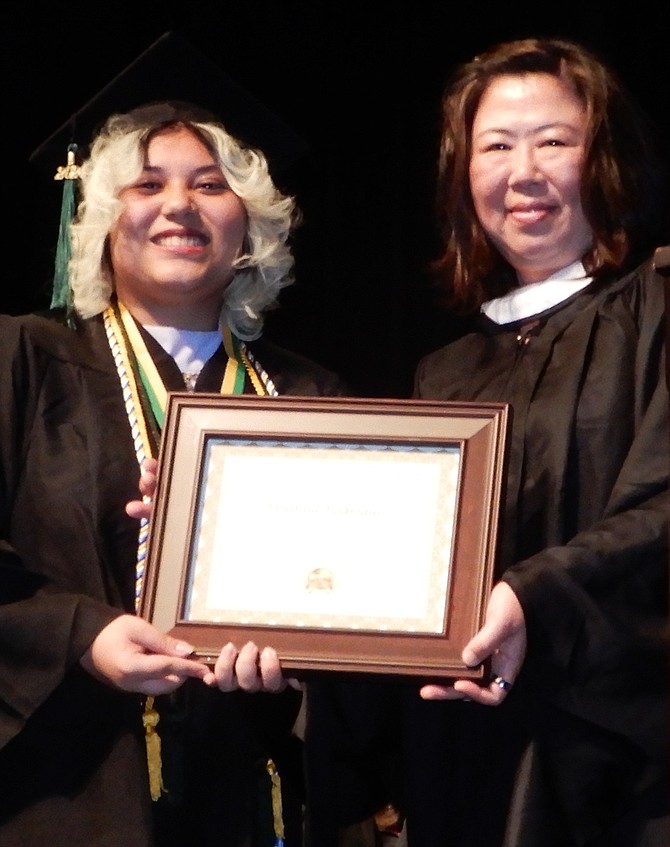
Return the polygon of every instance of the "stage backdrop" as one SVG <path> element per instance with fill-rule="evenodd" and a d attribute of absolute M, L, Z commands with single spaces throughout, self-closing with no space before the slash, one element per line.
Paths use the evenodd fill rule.
<path fill-rule="evenodd" d="M 32 150 L 165 30 L 179 32 L 221 65 L 226 72 L 284 118 L 306 140 L 306 152 L 283 178 L 283 187 L 297 194 L 305 219 L 296 239 L 297 283 L 282 293 L 281 308 L 268 318 L 267 335 L 340 371 L 360 394 L 401 397 L 411 391 L 411 377 L 417 358 L 461 329 L 454 320 L 434 308 L 425 270 L 432 253 L 432 190 L 437 137 L 437 111 L 442 85 L 453 66 L 500 39 L 535 34 L 576 36 L 602 53 L 616 68 L 646 108 L 666 144 L 670 134 L 667 60 L 670 26 L 668 10 L 653 0 L 644 0 L 615 10 L 614 5 L 570 0 L 549 9 L 538 3 L 467 3 L 457 11 L 454 3 L 408 0 L 320 2 L 316 0 L 189 0 L 188 4 L 139 0 L 133 4 L 21 1 L 5 7 L 2 43 L 4 115 L 5 255 L 0 310 L 15 313 L 47 306 L 59 214 L 60 185 L 27 163 Z"/>

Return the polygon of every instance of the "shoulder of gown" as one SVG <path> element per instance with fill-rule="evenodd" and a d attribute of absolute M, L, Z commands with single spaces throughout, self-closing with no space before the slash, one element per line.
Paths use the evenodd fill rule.
<path fill-rule="evenodd" d="M 15 358 L 20 351 L 28 355 L 33 354 L 88 369 L 108 372 L 114 366 L 106 343 L 105 332 L 101 316 L 85 320 L 77 320 L 75 328 L 70 327 L 62 320 L 57 312 L 48 311 L 39 313 L 32 313 L 15 316 L 0 314 L 0 348 L 5 361 Z"/>

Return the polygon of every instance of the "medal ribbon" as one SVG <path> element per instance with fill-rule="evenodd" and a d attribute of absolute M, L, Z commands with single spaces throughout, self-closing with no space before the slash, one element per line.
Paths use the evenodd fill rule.
<path fill-rule="evenodd" d="M 135 321 L 122 302 L 118 301 L 118 309 L 125 332 L 137 362 L 138 375 L 147 393 L 154 416 L 159 427 L 162 431 L 167 404 L 167 392 Z M 248 374 L 257 395 L 275 394 L 274 386 L 261 368 L 261 374 L 265 374 L 265 381 L 252 366 L 246 345 L 238 340 L 226 325 L 222 332 L 224 346 L 228 359 L 219 393 L 228 395 L 242 394 L 244 390 L 245 375 Z"/>

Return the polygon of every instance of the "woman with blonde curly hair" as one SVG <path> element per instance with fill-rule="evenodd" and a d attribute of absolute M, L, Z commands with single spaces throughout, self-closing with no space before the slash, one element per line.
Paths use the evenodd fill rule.
<path fill-rule="evenodd" d="M 276 695 L 267 699 L 240 690 L 239 661 L 262 672 L 264 659 L 253 645 L 226 646 L 213 669 L 191 658 L 191 647 L 166 635 L 135 614 L 136 588 L 142 573 L 139 539 L 148 522 L 126 505 L 136 497 L 141 470 L 158 449 L 167 393 L 187 390 L 268 396 L 342 394 L 342 384 L 334 374 L 261 338 L 263 314 L 292 280 L 293 262 L 288 239 L 298 217 L 293 199 L 276 189 L 263 154 L 240 143 L 208 115 L 185 103 L 161 102 L 110 118 L 97 136 L 79 174 L 81 199 L 72 225 L 66 322 L 38 315 L 0 318 L 1 385 L 0 438 L 0 711 L 0 843 L 26 847 L 104 844 L 108 847 L 254 847 L 274 843 L 293 847 L 302 843 L 300 745 L 292 730 L 302 698 L 299 690 L 264 675 L 262 682 Z M 143 707 L 149 735 L 157 720 L 163 756 L 146 759 Z M 282 794 L 277 802 L 277 767 Z"/>

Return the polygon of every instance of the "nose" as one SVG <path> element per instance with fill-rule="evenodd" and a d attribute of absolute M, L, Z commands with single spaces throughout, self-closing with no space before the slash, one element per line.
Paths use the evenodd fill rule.
<path fill-rule="evenodd" d="M 536 182 L 541 179 L 541 174 L 538 166 L 535 149 L 532 145 L 518 144 L 513 149 L 511 155 L 511 162 L 510 183 Z"/>
<path fill-rule="evenodd" d="M 192 212 L 196 209 L 191 193 L 186 185 L 176 184 L 165 187 L 163 203 L 163 212 L 165 216 L 172 216 Z"/>

